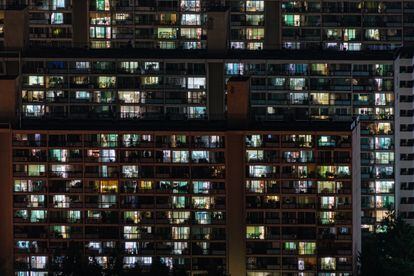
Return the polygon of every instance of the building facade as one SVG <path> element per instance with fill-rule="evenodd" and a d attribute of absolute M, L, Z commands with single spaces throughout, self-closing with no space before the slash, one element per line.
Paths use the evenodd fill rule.
<path fill-rule="evenodd" d="M 19 275 L 48 275 L 61 269 L 63 257 L 72 240 L 104 268 L 111 265 L 111 251 L 121 249 L 125 269 L 138 264 L 146 269 L 159 257 L 170 268 L 183 267 L 192 274 L 212 273 L 211 267 L 235 275 L 350 275 L 356 273 L 356 253 L 359 249 L 360 230 L 372 232 L 390 210 L 397 210 L 409 223 L 414 219 L 412 169 L 413 124 L 412 119 L 412 49 L 407 47 L 414 41 L 414 3 L 410 1 L 310 1 L 156 0 L 0 0 L 0 82 L 2 89 L 0 108 L 1 152 L 0 167 L 9 187 L 0 206 L 11 211 L 0 215 L 0 220 L 8 222 L 2 231 L 5 257 L 13 256 L 13 270 Z M 354 120 L 358 123 L 351 134 L 349 126 Z M 290 127 L 288 121 L 303 128 Z"/>
<path fill-rule="evenodd" d="M 25 15 L 20 18 L 25 23 L 28 44 L 32 47 L 70 47 L 113 48 L 127 47 L 173 49 L 195 49 L 214 48 L 215 41 L 210 41 L 209 36 L 214 37 L 214 25 L 220 25 L 220 31 L 225 33 L 226 48 L 257 50 L 266 49 L 302 49 L 317 48 L 356 51 L 365 50 L 391 50 L 414 42 L 414 23 L 413 19 L 414 7 L 412 1 L 328 1 L 322 0 L 300 1 L 279 1 L 263 0 L 245 1 L 223 0 L 158 0 L 154 1 L 138 0 L 90 0 L 86 1 L 70 0 L 3 0 L 3 17 L 10 9 L 19 10 Z M 14 27 L 5 20 L 6 26 L 0 31 L 13 32 Z M 216 11 L 220 11 L 218 18 Z"/>
<path fill-rule="evenodd" d="M 123 121 L 160 119 L 173 120 L 203 120 L 222 119 L 227 108 L 225 96 L 229 92 L 224 88 L 230 78 L 240 75 L 249 77 L 249 104 L 251 119 L 257 121 L 350 121 L 358 116 L 361 123 L 361 160 L 362 224 L 364 231 L 373 231 L 389 210 L 395 208 L 395 182 L 394 111 L 395 107 L 394 84 L 394 61 L 392 55 L 365 56 L 358 54 L 348 60 L 349 55 L 338 55 L 334 58 L 324 54 L 317 58 L 313 55 L 297 55 L 287 58 L 284 51 L 264 51 L 260 59 L 249 55 L 249 51 L 243 52 L 244 59 L 237 59 L 231 54 L 220 56 L 220 61 L 211 58 L 208 54 L 198 55 L 199 59 L 173 59 L 162 51 L 153 58 L 141 59 L 142 53 L 135 58 L 121 56 L 117 59 L 107 58 L 92 51 L 88 54 L 63 56 L 59 59 L 39 57 L 35 53 L 22 60 L 21 92 L 21 117 L 23 121 L 66 120 L 119 120 Z"/>
<path fill-rule="evenodd" d="M 412 75 L 413 63 L 412 61 L 413 53 L 412 49 L 406 49 L 401 52 L 396 61 L 395 68 L 396 80 L 395 78 L 396 90 L 398 101 L 396 104 L 396 112 L 399 116 L 396 122 L 396 156 L 398 160 L 396 170 L 397 182 L 399 186 L 397 198 L 399 202 L 399 212 L 408 222 L 412 223 L 414 217 L 412 205 L 413 201 L 413 165 L 413 126 L 412 113 L 413 108 L 412 104 L 413 100 L 412 82 L 413 80 Z"/>
<path fill-rule="evenodd" d="M 112 263 L 114 250 L 120 247 L 125 270 L 139 264 L 145 271 L 158 256 L 169 268 L 182 267 L 193 275 L 211 272 L 211 267 L 216 267 L 218 272 L 240 275 L 280 275 L 284 273 L 352 275 L 356 270 L 356 254 L 359 249 L 359 201 L 358 152 L 353 150 L 353 145 L 360 143 L 357 137 L 358 127 L 352 132 L 348 123 L 334 126 L 313 125 L 311 130 L 277 130 L 237 131 L 145 131 L 15 130 L 3 135 L 12 135 L 11 144 L 13 200 L 13 244 L 14 268 L 16 275 L 49 275 L 62 269 L 63 257 L 74 243 L 105 269 Z"/>

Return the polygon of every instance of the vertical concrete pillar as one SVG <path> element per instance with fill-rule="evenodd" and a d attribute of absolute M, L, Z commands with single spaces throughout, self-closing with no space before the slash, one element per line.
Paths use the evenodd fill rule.
<path fill-rule="evenodd" d="M 244 137 L 242 131 L 229 131 L 226 137 L 226 171 L 227 217 L 227 252 L 229 275 L 236 276 L 246 275 L 246 246 L 245 227 L 244 188 L 244 159 Z"/>
<path fill-rule="evenodd" d="M 361 250 L 361 189 L 361 162 L 360 158 L 361 140 L 361 134 L 360 125 L 358 121 L 354 121 L 351 128 L 353 128 L 352 135 L 352 212 L 352 222 L 353 230 L 352 228 L 353 246 L 353 271 L 356 276 L 358 273 L 358 260 L 357 256 Z"/>
<path fill-rule="evenodd" d="M 72 16 L 73 38 L 73 46 L 79 48 L 83 48 L 88 46 L 89 42 L 89 16 L 88 12 L 89 8 L 88 3 L 90 2 L 87 0 L 73 0 L 72 7 Z"/>
<path fill-rule="evenodd" d="M 12 181 L 11 138 L 11 130 L 4 125 L 0 125 L 0 192 L 1 196 L 0 205 L 0 219 L 1 223 L 0 232 L 0 261 L 2 261 L 0 274 L 5 275 L 13 275 L 13 223 L 12 188 Z"/>
<path fill-rule="evenodd" d="M 223 120 L 225 113 L 225 106 L 224 83 L 224 64 L 221 62 L 213 62 L 208 64 L 208 112 L 210 120 Z"/>
<path fill-rule="evenodd" d="M 265 1 L 265 33 L 264 46 L 263 44 L 264 49 L 280 49 L 281 47 L 281 5 L 280 1 L 273 1 Z"/>
<path fill-rule="evenodd" d="M 17 6 L 10 9 L 5 10 L 4 23 L 4 47 L 7 49 L 16 49 L 18 50 L 26 48 L 28 46 L 29 38 L 29 31 L 28 12 L 26 7 L 19 7 Z"/>
<path fill-rule="evenodd" d="M 5 76 L 0 79 L 0 88 L 1 86 L 0 95 L 1 99 L 0 104 L 0 123 L 12 124 L 15 123 L 17 116 L 17 98 L 19 78 L 14 76 Z"/>
<path fill-rule="evenodd" d="M 227 119 L 229 124 L 233 127 L 239 128 L 245 126 L 249 120 L 250 98 L 250 78 L 241 76 L 230 78 L 227 84 Z"/>
<path fill-rule="evenodd" d="M 208 10 L 207 15 L 207 49 L 213 51 L 224 51 L 228 49 L 229 33 L 229 12 L 227 8 L 216 6 L 217 7 L 212 7 Z"/>

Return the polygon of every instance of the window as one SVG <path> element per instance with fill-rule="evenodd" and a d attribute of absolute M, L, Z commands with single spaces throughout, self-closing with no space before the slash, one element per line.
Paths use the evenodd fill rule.
<path fill-rule="evenodd" d="M 211 222 L 211 216 L 209 212 L 194 212 L 195 220 L 197 224 L 210 224 Z"/>
<path fill-rule="evenodd" d="M 101 88 L 114 88 L 116 83 L 116 77 L 114 76 L 99 76 L 98 79 L 98 87 Z"/>
<path fill-rule="evenodd" d="M 283 247 L 283 249 L 289 251 L 293 251 L 297 249 L 297 247 L 296 242 L 284 242 Z"/>
<path fill-rule="evenodd" d="M 294 26 L 296 27 L 301 25 L 301 22 L 300 15 L 284 15 L 284 22 L 285 26 Z"/>
<path fill-rule="evenodd" d="M 44 176 L 45 174 L 45 165 L 28 165 L 28 176 Z"/>
<path fill-rule="evenodd" d="M 163 25 L 176 25 L 177 21 L 177 14 L 173 13 L 162 13 L 159 15 L 160 19 L 160 24 Z"/>
<path fill-rule="evenodd" d="M 32 255 L 30 265 L 31 263 L 31 268 L 36 269 L 46 269 L 47 263 L 47 256 L 33 256 Z"/>
<path fill-rule="evenodd" d="M 90 27 L 90 38 L 95 38 L 110 39 L 111 37 L 111 27 L 101 27 L 95 26 L 97 27 Z"/>
<path fill-rule="evenodd" d="M 305 90 L 306 88 L 306 82 L 305 78 L 291 78 L 290 81 L 290 89 L 293 90 Z"/>
<path fill-rule="evenodd" d="M 188 109 L 187 114 L 189 119 L 201 119 L 205 118 L 206 114 L 206 107 L 202 107 L 199 106 L 195 107 L 188 107 Z"/>
<path fill-rule="evenodd" d="M 63 24 L 64 22 L 63 17 L 63 13 L 52 13 L 51 18 L 51 24 Z"/>
<path fill-rule="evenodd" d="M 138 166 L 136 165 L 125 165 L 123 166 L 122 167 L 122 172 L 124 177 L 129 178 L 134 178 L 138 177 Z"/>
<path fill-rule="evenodd" d="M 187 83 L 188 89 L 204 89 L 206 84 L 206 80 L 205 78 L 201 78 L 189 77 L 191 78 L 187 78 Z"/>
<path fill-rule="evenodd" d="M 23 108 L 23 112 L 26 117 L 40 117 L 44 115 L 44 105 L 24 105 Z"/>
<path fill-rule="evenodd" d="M 159 39 L 176 39 L 177 37 L 177 29 L 173 28 L 158 28 L 157 33 L 157 35 Z"/>
<path fill-rule="evenodd" d="M 244 64 L 242 63 L 226 63 L 226 74 L 231 75 L 243 75 L 244 68 Z"/>
<path fill-rule="evenodd" d="M 247 28 L 246 31 L 246 38 L 249 40 L 260 40 L 264 38 L 264 29 L 262 28 Z"/>
<path fill-rule="evenodd" d="M 110 9 L 110 0 L 96 0 L 96 10 L 99 11 L 109 11 Z"/>
<path fill-rule="evenodd" d="M 30 213 L 30 222 L 36 223 L 41 222 L 43 222 L 47 219 L 46 218 L 47 211 L 39 210 L 32 210 Z"/>
<path fill-rule="evenodd" d="M 356 39 L 356 30 L 354 29 L 345 29 L 344 32 L 344 41 L 351 41 Z"/>
<path fill-rule="evenodd" d="M 321 265 L 321 269 L 324 270 L 335 270 L 336 268 L 336 259 L 332 257 L 325 257 L 320 259 Z"/>
<path fill-rule="evenodd" d="M 209 151 L 192 151 L 191 156 L 192 154 L 192 161 L 196 163 L 208 163 L 209 161 Z"/>
<path fill-rule="evenodd" d="M 201 18 L 199 14 L 182 14 L 181 19 L 181 25 L 201 25 Z"/>
<path fill-rule="evenodd" d="M 331 181 L 319 181 L 317 182 L 318 186 L 318 193 L 334 193 L 336 192 L 336 188 L 335 182 Z"/>
<path fill-rule="evenodd" d="M 264 226 L 247 226 L 246 229 L 246 238 L 249 239 L 264 239 L 265 229 L 264 231 Z"/>
<path fill-rule="evenodd" d="M 44 84 L 44 77 L 42 76 L 29 76 L 28 84 L 31 86 L 43 86 Z"/>
<path fill-rule="evenodd" d="M 52 10 L 61 9 L 66 8 L 66 3 L 65 5 L 66 0 L 52 0 Z"/>
<path fill-rule="evenodd" d="M 368 40 L 380 40 L 380 34 L 379 29 L 366 29 L 365 32 L 365 38 Z"/>
<path fill-rule="evenodd" d="M 249 1 L 250 0 L 246 1 L 246 11 L 249 12 L 263 12 L 264 10 L 264 1 L 260 0 L 253 0 Z"/>
<path fill-rule="evenodd" d="M 189 11 L 196 12 L 200 11 L 201 7 L 201 1 L 199 0 L 181 0 L 180 6 L 182 11 Z"/>
<path fill-rule="evenodd" d="M 104 13 L 97 13 L 91 12 L 90 15 L 90 24 L 93 25 L 110 25 L 111 21 L 111 18 L 109 12 L 108 14 Z"/>
<path fill-rule="evenodd" d="M 120 64 L 120 68 L 124 71 L 129 73 L 133 73 L 136 72 L 139 66 L 138 62 L 121 62 Z"/>
<path fill-rule="evenodd" d="M 198 193 L 204 194 L 208 194 L 211 186 L 210 182 L 206 181 L 194 181 L 193 184 L 193 192 L 196 194 L 200 194 Z"/>
<path fill-rule="evenodd" d="M 100 192 L 103 193 L 114 193 L 118 192 L 118 182 L 117 180 L 113 180 L 107 181 L 101 180 L 100 183 Z"/>
<path fill-rule="evenodd" d="M 255 193 L 263 193 L 265 189 L 265 181 L 261 180 L 247 180 L 246 183 L 246 188 L 248 192 Z"/>
<path fill-rule="evenodd" d="M 375 189 L 376 193 L 392 193 L 394 190 L 394 182 L 392 181 L 375 181 Z"/>
<path fill-rule="evenodd" d="M 394 153 L 392 152 L 375 152 L 375 160 L 376 164 L 393 164 L 394 162 Z"/>
<path fill-rule="evenodd" d="M 172 227 L 172 239 L 189 239 L 190 235 L 190 227 Z"/>
<path fill-rule="evenodd" d="M 311 102 L 312 104 L 321 105 L 329 105 L 329 93 L 311 93 L 310 96 Z"/>

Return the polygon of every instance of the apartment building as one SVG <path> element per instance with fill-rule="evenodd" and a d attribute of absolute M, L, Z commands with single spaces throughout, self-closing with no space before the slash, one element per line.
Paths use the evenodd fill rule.
<path fill-rule="evenodd" d="M 52 52 L 32 51 L 22 61 L 21 87 L 19 92 L 21 101 L 20 115 L 23 121 L 68 120 L 89 120 L 93 119 L 130 121 L 145 120 L 209 120 L 222 119 L 228 107 L 224 96 L 230 92 L 224 88 L 230 78 L 241 75 L 249 77 L 249 102 L 251 119 L 257 121 L 350 121 L 359 116 L 361 127 L 361 172 L 363 229 L 373 231 L 377 223 L 395 206 L 394 87 L 394 67 L 393 55 L 360 53 L 336 55 L 314 51 L 310 54 L 288 51 L 261 51 L 260 57 L 248 51 L 235 50 L 224 55 L 211 55 L 206 52 L 194 52 L 193 59 L 176 59 L 170 56 L 168 51 L 136 51 L 136 57 L 131 59 L 131 52 L 123 55 L 116 50 L 112 52 L 118 59 L 105 57 L 107 52 L 93 51 L 71 51 L 53 53 L 61 58 L 50 58 Z M 241 54 L 245 59 L 235 58 Z"/>
<path fill-rule="evenodd" d="M 283 273 L 353 275 L 356 270 L 356 255 L 359 249 L 360 212 L 358 126 L 351 130 L 350 123 L 305 123 L 292 126 L 282 123 L 272 123 L 238 130 L 227 124 L 185 123 L 178 122 L 174 124 L 134 124 L 137 130 L 132 130 L 131 124 L 121 124 L 113 130 L 90 126 L 87 131 L 81 124 L 51 125 L 51 130 L 38 129 L 32 123 L 32 129 L 2 130 L 2 148 L 10 153 L 11 172 L 2 176 L 13 188 L 4 186 L 2 192 L 12 197 L 12 223 L 4 225 L 3 234 L 9 234 L 11 248 L 4 247 L 4 253 L 13 252 L 15 275 L 49 275 L 62 269 L 62 261 L 71 243 L 75 242 L 90 256 L 105 269 L 111 263 L 114 249 L 121 247 L 124 269 L 132 268 L 137 264 L 145 270 L 149 268 L 155 257 L 161 257 L 161 261 L 169 267 L 183 267 L 192 275 L 206 275 L 212 265 L 222 272 L 238 275 L 279 275 Z"/>
<path fill-rule="evenodd" d="M 410 223 L 414 217 L 412 190 L 412 49 L 394 50 L 414 42 L 414 4 L 410 1 L 306 1 L 100 0 L 0 0 L 0 73 L 3 100 L 0 104 L 0 146 L 0 168 L 9 186 L 0 207 L 10 211 L 0 215 L 0 220 L 9 222 L 2 232 L 5 255 L 13 257 L 15 275 L 48 275 L 61 269 L 63 255 L 72 239 L 104 268 L 110 265 L 112 250 L 121 247 L 125 269 L 138 264 L 146 270 L 157 256 L 169 267 L 183 267 L 193 275 L 206 273 L 211 267 L 235 275 L 352 275 L 356 273 L 356 254 L 359 249 L 360 231 L 373 231 L 389 210 L 397 209 Z"/>
<path fill-rule="evenodd" d="M 409 1 L 336 1 L 315 0 L 305 1 L 278 1 L 256 0 L 252 1 L 216 0 L 157 0 L 153 1 L 141 0 L 90 0 L 86 1 L 70 0 L 3 0 L 4 7 L 3 14 L 11 10 L 20 10 L 21 15 L 20 22 L 26 27 L 28 45 L 39 47 L 68 47 L 117 48 L 122 47 L 176 49 L 198 49 L 213 48 L 215 42 L 214 28 L 218 28 L 224 35 L 218 40 L 224 40 L 226 48 L 255 50 L 268 49 L 305 49 L 316 48 L 354 51 L 365 50 L 391 50 L 414 42 L 414 4 Z M 6 24 L 6 28 L 13 32 L 14 24 Z"/>
<path fill-rule="evenodd" d="M 398 161 L 396 169 L 396 179 L 399 186 L 397 189 L 398 193 L 397 198 L 399 204 L 398 211 L 408 222 L 413 223 L 414 216 L 412 204 L 413 202 L 413 191 L 414 187 L 413 178 L 413 123 L 412 115 L 413 109 L 413 92 L 412 90 L 413 78 L 412 74 L 413 70 L 413 49 L 408 48 L 401 51 L 398 56 L 395 63 L 395 74 L 396 94 L 398 101 L 396 104 L 396 114 L 398 114 L 396 122 L 396 157 Z"/>

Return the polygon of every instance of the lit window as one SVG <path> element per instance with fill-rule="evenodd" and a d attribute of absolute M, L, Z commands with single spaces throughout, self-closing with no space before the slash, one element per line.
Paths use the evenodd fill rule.
<path fill-rule="evenodd" d="M 31 86 L 43 86 L 44 84 L 44 77 L 42 76 L 29 76 L 28 84 Z"/>
<path fill-rule="evenodd" d="M 264 226 L 247 226 L 246 229 L 246 238 L 249 239 L 264 239 Z"/>
<path fill-rule="evenodd" d="M 66 0 L 52 0 L 52 10 L 61 9 L 65 8 L 66 6 Z"/>
<path fill-rule="evenodd" d="M 96 10 L 99 11 L 109 11 L 110 9 L 110 0 L 96 0 Z"/>
<path fill-rule="evenodd" d="M 336 259 L 332 257 L 325 257 L 320 259 L 321 263 L 321 269 L 324 270 L 335 270 L 336 268 Z"/>
<path fill-rule="evenodd" d="M 365 32 L 365 38 L 369 40 L 380 40 L 380 34 L 379 29 L 366 29 Z"/>
<path fill-rule="evenodd" d="M 184 25 L 201 25 L 201 21 L 200 16 L 199 14 L 182 14 L 181 19 L 181 24 Z"/>
<path fill-rule="evenodd" d="M 287 26 L 301 26 L 301 22 L 300 15 L 284 15 L 284 24 Z"/>
<path fill-rule="evenodd" d="M 187 85 L 189 89 L 204 89 L 206 84 L 206 78 L 202 78 L 191 77 L 187 78 Z"/>
<path fill-rule="evenodd" d="M 211 186 L 210 182 L 204 181 L 194 181 L 193 184 L 193 192 L 196 194 L 201 193 L 205 194 L 209 193 L 210 187 Z"/>
<path fill-rule="evenodd" d="M 51 24 L 63 24 L 63 13 L 52 13 L 51 18 Z"/>
<path fill-rule="evenodd" d="M 296 242 L 284 242 L 283 247 L 283 249 L 289 251 L 293 251 L 297 250 L 297 247 Z"/>
<path fill-rule="evenodd" d="M 163 39 L 176 39 L 177 37 L 177 29 L 173 28 L 158 28 L 157 33 L 158 38 Z"/>
<path fill-rule="evenodd" d="M 260 40 L 264 38 L 264 29 L 262 28 L 247 28 L 246 31 L 246 38 L 249 40 Z"/>
<path fill-rule="evenodd" d="M 249 1 L 250 0 L 246 1 L 246 11 L 249 12 L 263 12 L 264 10 L 264 1 L 262 0 L 253 0 Z"/>
<path fill-rule="evenodd" d="M 189 239 L 190 237 L 190 227 L 172 227 L 172 239 Z"/>

